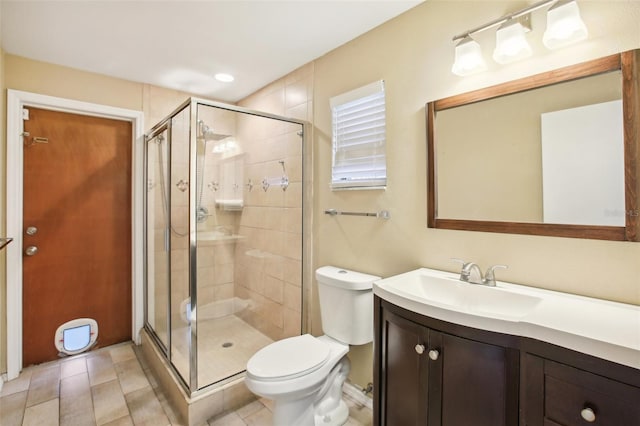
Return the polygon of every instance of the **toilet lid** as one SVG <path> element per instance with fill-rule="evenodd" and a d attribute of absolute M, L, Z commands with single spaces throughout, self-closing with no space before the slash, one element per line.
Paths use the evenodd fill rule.
<path fill-rule="evenodd" d="M 309 334 L 284 339 L 273 343 L 258 351 L 249 361 L 247 365 L 247 372 L 254 377 L 266 380 L 270 380 L 299 376 L 315 370 L 322 366 L 329 359 L 330 350 L 329 346 Z"/>

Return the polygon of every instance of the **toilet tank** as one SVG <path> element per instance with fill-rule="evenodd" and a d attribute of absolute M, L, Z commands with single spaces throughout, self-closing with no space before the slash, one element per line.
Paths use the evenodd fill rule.
<path fill-rule="evenodd" d="M 331 266 L 324 266 L 316 270 L 316 276 L 318 287 L 322 326 L 324 334 L 345 344 L 356 345 L 366 344 L 373 340 L 373 282 L 380 279 L 380 277 Z"/>

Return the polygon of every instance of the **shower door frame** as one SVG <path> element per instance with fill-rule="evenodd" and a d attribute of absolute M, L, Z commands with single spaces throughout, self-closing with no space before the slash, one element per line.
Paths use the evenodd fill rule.
<path fill-rule="evenodd" d="M 144 137 L 144 178 L 147 179 L 147 143 L 163 131 L 168 130 L 168 140 L 171 141 L 171 119 L 183 110 L 189 108 L 190 133 L 189 138 L 189 182 L 196 182 L 196 167 L 191 168 L 191 164 L 196 164 L 197 150 L 196 138 L 197 120 L 197 107 L 201 105 L 300 125 L 302 133 L 301 137 L 302 151 L 302 180 L 303 186 L 301 207 L 302 211 L 302 252 L 301 297 L 302 301 L 301 318 L 301 334 L 308 332 L 308 323 L 307 319 L 309 290 L 307 267 L 310 263 L 311 230 L 310 213 L 306 203 L 309 197 L 305 188 L 307 184 L 307 167 L 311 166 L 307 156 L 307 145 L 310 135 L 311 124 L 307 121 L 278 115 L 220 102 L 194 97 L 190 97 L 152 127 Z M 226 383 L 242 375 L 243 371 L 233 374 L 226 379 L 198 387 L 197 374 L 197 319 L 190 322 L 189 367 L 189 384 L 181 375 L 171 361 L 171 327 L 170 322 L 171 308 L 168 313 L 169 321 L 167 344 L 166 349 L 147 320 L 147 249 L 147 198 L 145 194 L 144 199 L 143 227 L 144 257 L 144 285 L 145 299 L 143 308 L 144 316 L 143 324 L 154 342 L 164 355 L 173 373 L 189 395 L 193 397 L 205 392 L 212 386 Z M 190 319 L 195 317 L 197 305 L 197 256 L 196 185 L 189 185 L 189 265 Z M 170 277 L 169 289 L 172 283 Z"/>
<path fill-rule="evenodd" d="M 14 235 L 14 243 L 7 247 L 7 262 L 12 268 L 7 267 L 6 291 L 7 327 L 6 335 L 7 349 L 7 381 L 17 378 L 22 368 L 22 291 L 23 189 L 23 108 L 31 107 L 132 122 L 132 128 L 132 253 L 132 339 L 137 344 L 141 343 L 139 333 L 143 326 L 143 269 L 139 259 L 143 259 L 143 194 L 141 189 L 143 184 L 143 157 L 144 113 L 139 111 L 16 90 L 7 89 L 7 202 L 7 233 Z"/>

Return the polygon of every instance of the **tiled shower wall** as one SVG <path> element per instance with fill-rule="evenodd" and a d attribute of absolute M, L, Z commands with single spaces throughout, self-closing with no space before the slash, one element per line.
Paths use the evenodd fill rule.
<path fill-rule="evenodd" d="M 217 141 L 208 141 L 205 148 L 200 142 L 197 149 L 207 148 L 197 154 L 204 154 L 204 171 L 200 175 L 201 161 L 199 156 L 197 160 L 198 175 L 203 179 L 202 192 L 200 197 L 200 187 L 196 188 L 197 197 L 207 209 L 210 215 L 204 222 L 197 224 L 197 270 L 198 304 L 199 309 L 207 305 L 213 308 L 202 311 L 201 317 L 207 319 L 212 315 L 217 316 L 233 312 L 229 304 L 220 304 L 212 307 L 216 302 L 229 301 L 233 298 L 235 251 L 234 239 L 215 239 L 205 238 L 204 234 L 213 232 L 219 235 L 231 234 L 237 235 L 239 219 L 242 211 L 226 211 L 216 207 L 216 200 L 222 196 L 222 164 L 230 160 L 226 155 L 216 154 L 212 150 Z M 200 105 L 197 112 L 197 119 L 202 121 L 216 133 L 237 136 L 237 120 L 239 113 L 215 107 Z"/>
<path fill-rule="evenodd" d="M 198 238 L 198 303 L 199 307 L 236 298 L 249 303 L 247 308 L 243 302 L 238 315 L 274 340 L 300 334 L 302 319 L 302 206 L 303 182 L 302 175 L 303 151 L 299 125 L 229 111 L 211 107 L 201 107 L 197 115 L 217 133 L 234 135 L 243 153 L 243 190 L 244 208 L 240 211 L 225 211 L 215 207 L 215 199 L 221 195 L 208 184 L 220 180 L 220 164 L 225 159 L 213 154 L 209 145 L 205 153 L 205 170 L 202 202 L 208 209 L 211 216 L 203 223 L 198 225 L 198 232 L 229 231 L 240 239 L 210 241 Z M 310 121 L 312 117 L 312 95 L 313 65 L 309 64 L 276 81 L 240 102 L 239 107 Z M 176 108 L 188 95 L 149 86 L 147 96 L 166 100 L 148 114 L 150 122 L 155 124 L 167 113 Z M 174 283 L 172 297 L 175 324 L 181 324 L 179 307 L 187 296 L 181 292 L 188 287 L 182 278 L 180 283 Z M 187 266 L 186 257 L 187 239 L 173 242 L 178 253 L 171 253 L 177 263 L 172 266 L 181 272 Z M 284 161 L 285 172 L 290 182 L 285 191 L 275 185 L 264 191 L 261 184 L 264 177 L 282 177 L 283 171 L 280 161 Z M 174 198 L 172 209 L 175 224 L 186 223 L 187 206 L 177 206 Z M 164 312 L 158 311 L 156 315 L 159 322 L 163 322 Z M 170 188 L 175 188 L 179 176 L 170 182 Z M 250 179 L 254 188 L 246 186 Z M 221 310 L 229 309 L 226 303 Z M 189 276 L 178 273 L 176 277 Z"/>
<path fill-rule="evenodd" d="M 250 191 L 245 187 L 245 205 L 240 218 L 238 233 L 246 237 L 236 243 L 234 293 L 237 298 L 250 300 L 249 307 L 238 314 L 247 322 L 275 340 L 300 334 L 302 321 L 302 232 L 303 156 L 301 126 L 257 117 L 242 116 L 238 123 L 238 138 L 246 144 L 245 179 L 251 179 L 255 186 Z M 313 65 L 309 64 L 274 82 L 239 103 L 242 107 L 309 121 L 312 117 L 312 97 Z M 282 176 L 283 172 L 281 161 L 284 161 L 285 172 L 289 179 L 289 187 L 284 191 L 275 184 L 264 191 L 260 184 L 264 177 L 272 178 Z"/>

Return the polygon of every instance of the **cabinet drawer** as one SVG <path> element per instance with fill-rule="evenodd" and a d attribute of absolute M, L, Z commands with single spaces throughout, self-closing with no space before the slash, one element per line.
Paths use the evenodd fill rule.
<path fill-rule="evenodd" d="M 544 418 L 564 426 L 582 426 L 591 424 L 602 426 L 625 426 L 640 425 L 640 388 L 631 386 L 571 367 L 546 360 L 544 378 Z M 593 412 L 593 418 L 589 419 Z"/>

